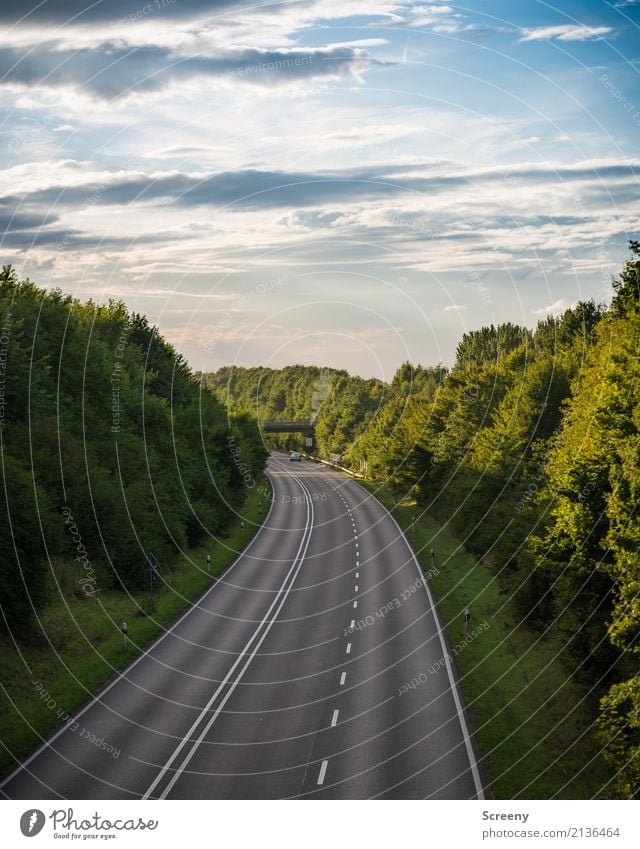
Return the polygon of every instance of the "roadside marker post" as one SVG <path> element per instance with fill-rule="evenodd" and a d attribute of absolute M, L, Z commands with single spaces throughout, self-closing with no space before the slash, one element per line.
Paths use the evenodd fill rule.
<path fill-rule="evenodd" d="M 123 646 L 125 650 L 128 646 L 128 627 L 126 622 L 123 622 L 121 628 L 123 636 Z"/>
<path fill-rule="evenodd" d="M 468 634 L 468 624 L 471 617 L 471 615 L 468 607 L 465 611 L 464 616 L 464 637 L 466 638 Z"/>
<path fill-rule="evenodd" d="M 211 574 L 211 556 L 212 555 L 208 554 L 206 559 L 207 561 L 207 572 L 210 576 Z"/>

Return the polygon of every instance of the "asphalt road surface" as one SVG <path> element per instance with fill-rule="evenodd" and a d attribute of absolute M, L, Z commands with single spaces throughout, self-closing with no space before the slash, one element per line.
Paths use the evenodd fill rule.
<path fill-rule="evenodd" d="M 334 798 L 468 799 L 485 797 L 471 735 L 432 600 L 407 541 L 388 512 L 358 484 L 327 468 L 310 462 L 291 463 L 285 455 L 275 455 L 268 464 L 275 495 L 265 524 L 236 563 L 179 621 L 73 719 L 64 726 L 0 785 L 3 796 L 16 799 L 209 799 Z M 101 745 L 119 750 L 117 758 Z"/>

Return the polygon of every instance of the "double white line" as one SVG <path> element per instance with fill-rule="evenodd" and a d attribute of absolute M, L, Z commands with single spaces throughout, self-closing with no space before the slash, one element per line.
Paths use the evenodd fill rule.
<path fill-rule="evenodd" d="M 310 542 L 314 518 L 313 500 L 307 487 L 297 475 L 292 475 L 303 491 L 306 497 L 307 511 L 303 535 L 291 567 L 265 615 L 240 653 L 227 674 L 215 691 L 190 728 L 145 793 L 142 798 L 148 800 L 154 793 L 156 798 L 165 799 L 168 795 L 186 768 L 241 680 L 277 618 L 290 592 L 303 563 Z M 194 739 L 196 733 L 203 720 L 213 707 L 220 696 L 221 698 L 211 717 Z M 173 773 L 161 792 L 155 792 L 169 771 Z M 186 753 L 177 767 L 173 766 L 186 749 Z M 240 667 L 234 679 L 234 672 Z"/>

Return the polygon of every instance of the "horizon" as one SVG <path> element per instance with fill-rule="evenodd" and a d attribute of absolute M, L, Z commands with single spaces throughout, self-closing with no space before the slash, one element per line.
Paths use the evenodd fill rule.
<path fill-rule="evenodd" d="M 128 0 L 84 7 L 75 0 L 40 5 L 20 21 L 13 1 L 0 8 L 7 29 L 0 82 L 3 255 L 24 276 L 84 299 L 118 298 L 150 319 L 198 371 L 215 371 L 224 363 L 319 363 L 388 381 L 402 361 L 450 364 L 462 332 L 509 321 L 532 328 L 545 315 L 560 313 L 580 299 L 610 302 L 610 281 L 627 257 L 627 241 L 640 232 L 638 197 L 640 86 L 638 82 L 638 2 L 569 2 L 562 11 L 532 0 L 513 8 L 504 0 L 458 4 L 350 0 L 338 9 L 331 0 L 246 7 L 235 0 L 155 4 L 132 9 Z"/>

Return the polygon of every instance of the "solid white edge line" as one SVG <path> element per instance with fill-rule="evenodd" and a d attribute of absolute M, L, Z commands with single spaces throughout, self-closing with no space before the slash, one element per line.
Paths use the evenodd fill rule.
<path fill-rule="evenodd" d="M 385 506 L 371 493 L 367 489 L 363 490 L 374 499 L 393 522 L 406 545 L 410 553 L 421 579 L 422 584 L 426 590 L 436 626 L 442 649 L 442 657 L 444 658 L 450 684 L 460 724 L 478 799 L 482 800 L 486 799 L 477 763 L 469 729 L 467 724 L 458 689 L 446 646 L 438 612 L 431 591 L 415 554 L 404 532 L 396 519 Z M 350 481 L 356 484 L 358 481 Z"/>
<path fill-rule="evenodd" d="M 0 789 L 7 784 L 45 750 L 50 748 L 52 743 L 82 716 L 96 704 L 140 662 L 146 657 L 189 615 L 223 582 L 223 578 L 227 576 L 242 559 L 264 530 L 275 504 L 275 499 L 272 498 L 270 507 L 261 526 L 236 559 L 195 602 L 190 605 L 180 617 L 167 628 L 142 652 L 128 665 L 121 672 L 116 672 L 112 680 L 105 685 L 87 704 L 76 713 L 48 738 L 7 776 L 0 783 Z"/>

